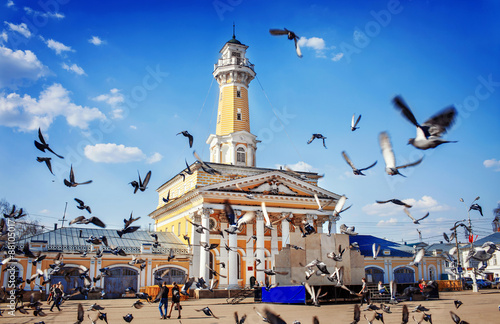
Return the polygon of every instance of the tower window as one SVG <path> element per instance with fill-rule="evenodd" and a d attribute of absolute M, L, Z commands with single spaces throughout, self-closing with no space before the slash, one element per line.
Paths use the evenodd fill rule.
<path fill-rule="evenodd" d="M 237 98 L 241 98 L 241 91 L 239 90 L 237 90 Z"/>
<path fill-rule="evenodd" d="M 238 108 L 236 116 L 236 120 L 240 120 L 241 122 L 242 118 L 241 109 Z"/>
<path fill-rule="evenodd" d="M 240 164 L 240 163 L 245 164 L 245 149 L 241 147 L 237 149 L 237 163 Z"/>
<path fill-rule="evenodd" d="M 221 120 L 221 116 L 219 113 L 217 123 L 219 124 Z"/>

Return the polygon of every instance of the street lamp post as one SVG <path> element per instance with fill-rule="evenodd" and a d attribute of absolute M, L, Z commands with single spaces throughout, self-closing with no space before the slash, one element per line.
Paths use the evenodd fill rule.
<path fill-rule="evenodd" d="M 476 272 L 474 268 L 472 277 L 473 283 L 473 292 L 478 292 L 478 288 L 476 278 Z M 470 207 L 469 207 L 467 211 L 468 215 L 468 219 L 469 227 L 468 226 L 469 236 L 470 234 L 473 238 L 473 234 L 470 216 Z M 469 206 L 472 206 L 472 204 L 476 201 L 480 199 L 480 198 L 478 195 L 472 202 Z M 460 197 L 460 201 L 465 204 L 464 199 Z M 473 247 L 473 239 L 471 243 L 470 241 L 471 247 L 472 249 Z"/>
<path fill-rule="evenodd" d="M 457 227 L 460 225 L 456 225 L 459 223 L 464 221 L 466 220 L 461 220 L 463 221 L 459 221 L 455 222 L 454 227 L 449 230 L 455 231 L 454 232 L 455 240 L 457 252 L 457 262 L 458 260 L 457 267 L 457 271 L 460 282 L 462 283 L 462 271 L 459 271 L 462 269 L 461 264 L 461 260 L 459 247 L 458 242 Z"/>

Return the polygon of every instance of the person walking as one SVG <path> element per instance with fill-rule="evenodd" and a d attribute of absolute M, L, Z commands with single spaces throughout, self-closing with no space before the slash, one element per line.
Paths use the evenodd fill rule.
<path fill-rule="evenodd" d="M 168 318 L 170 318 L 174 304 L 176 305 L 179 313 L 178 318 L 179 320 L 181 317 L 181 311 L 182 307 L 180 304 L 180 289 L 176 282 L 173 282 L 172 293 L 172 302 L 169 313 L 167 317 Z"/>
<path fill-rule="evenodd" d="M 366 282 L 366 278 L 363 277 L 362 280 L 362 288 L 360 292 L 359 293 L 361 296 L 361 306 L 362 306 L 364 301 L 366 301 L 367 304 L 370 304 L 370 297 L 369 295 L 370 293 L 367 286 Z"/>
<path fill-rule="evenodd" d="M 164 281 L 161 287 L 161 284 L 160 287 L 160 291 L 157 298 L 159 297 L 160 299 L 159 307 L 161 318 L 161 319 L 165 319 L 167 318 L 168 304 L 168 299 L 169 289 L 165 281 Z M 164 309 L 164 314 L 163 311 L 162 306 Z"/>
<path fill-rule="evenodd" d="M 61 311 L 60 306 L 60 305 L 62 298 L 63 293 L 62 288 L 63 287 L 61 282 L 59 282 L 54 288 L 53 293 L 52 300 L 53 298 L 53 303 L 51 306 L 50 311 L 53 311 L 54 306 L 56 306 L 59 311 Z"/>

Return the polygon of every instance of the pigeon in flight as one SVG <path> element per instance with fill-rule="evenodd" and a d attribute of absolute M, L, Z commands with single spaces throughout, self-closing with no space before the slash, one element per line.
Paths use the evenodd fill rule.
<path fill-rule="evenodd" d="M 434 148 L 444 143 L 454 143 L 457 141 L 447 141 L 442 139 L 441 135 L 445 133 L 448 128 L 453 124 L 457 111 L 453 106 L 446 108 L 433 116 L 421 125 L 417 121 L 415 117 L 408 106 L 404 101 L 401 96 L 396 96 L 393 100 L 393 102 L 397 108 L 401 110 L 401 112 L 405 118 L 417 127 L 416 138 L 409 139 L 408 143 L 421 150 L 426 150 L 430 148 Z"/>
<path fill-rule="evenodd" d="M 325 139 L 326 141 L 327 137 L 325 137 L 321 134 L 312 134 L 312 135 L 311 139 L 306 143 L 308 144 L 313 143 L 311 142 L 315 139 L 322 139 L 323 141 L 323 145 L 325 148 L 325 149 L 327 148 L 325 143 Z"/>
<path fill-rule="evenodd" d="M 196 310 L 198 312 L 202 312 L 206 315 L 208 316 L 212 316 L 217 319 L 218 319 L 218 317 L 214 315 L 210 308 L 208 306 L 202 309 Z"/>
<path fill-rule="evenodd" d="M 361 118 L 361 116 L 360 114 L 356 120 L 355 119 L 355 114 L 353 114 L 351 122 L 351 131 L 355 131 L 355 130 L 360 128 L 358 127 L 357 126 Z"/>
<path fill-rule="evenodd" d="M 421 261 L 423 258 L 425 254 L 425 250 L 426 249 L 422 248 L 415 254 L 414 260 L 410 262 L 410 265 L 414 265 L 414 266 L 418 267 L 418 265 Z"/>
<path fill-rule="evenodd" d="M 459 300 L 454 300 L 454 305 L 457 310 L 463 303 Z"/>
<path fill-rule="evenodd" d="M 374 261 L 376 258 L 377 260 L 377 257 L 380 251 L 381 246 L 375 243 L 373 243 L 372 248 L 372 252 Z"/>
<path fill-rule="evenodd" d="M 402 314 L 402 324 L 407 324 L 409 320 L 409 311 L 407 305 L 403 305 Z"/>
<path fill-rule="evenodd" d="M 3 213 L 4 218 L 7 218 L 18 219 L 22 217 L 26 216 L 26 213 L 23 213 L 23 208 L 20 208 L 17 212 L 16 210 L 16 206 L 14 205 L 13 204 L 12 209 L 9 214 L 7 214 Z M 3 224 L 5 225 L 1 227 L 6 227 L 6 223 Z"/>
<path fill-rule="evenodd" d="M 37 157 L 37 161 L 41 163 L 41 162 L 45 162 L 46 165 L 51 173 L 54 175 L 53 170 L 52 172 L 51 162 L 51 158 L 47 157 Z"/>
<path fill-rule="evenodd" d="M 88 184 L 92 183 L 92 180 L 86 181 L 87 182 L 77 183 L 75 180 L 74 172 L 71 164 L 69 180 L 64 179 L 64 184 L 68 187 L 75 187 L 79 185 Z"/>
<path fill-rule="evenodd" d="M 192 148 L 193 142 L 193 136 L 187 131 L 183 131 L 177 134 L 175 135 L 177 135 L 181 134 L 189 139 L 189 147 Z"/>
<path fill-rule="evenodd" d="M 74 198 L 74 199 L 79 205 L 76 207 L 81 210 L 86 210 L 90 213 L 91 213 L 91 209 L 88 205 L 84 205 L 86 204 L 81 200 L 77 198 Z"/>
<path fill-rule="evenodd" d="M 391 199 L 384 201 L 378 201 L 380 200 L 375 201 L 379 204 L 382 204 L 391 202 L 395 204 L 403 206 L 407 208 L 411 208 L 412 206 L 407 204 L 402 201 L 398 199 Z"/>
<path fill-rule="evenodd" d="M 39 127 L 38 131 L 38 135 L 40 142 L 39 142 L 35 140 L 34 143 L 37 148 L 38 149 L 43 152 L 45 152 L 45 150 L 47 150 L 55 155 L 60 158 L 63 159 L 64 157 L 57 154 L 53 151 L 45 141 L 40 129 Z"/>
<path fill-rule="evenodd" d="M 371 168 L 377 164 L 377 161 L 376 161 L 371 165 L 365 168 L 359 169 L 356 168 L 345 151 L 341 151 L 342 155 L 346 162 L 349 164 L 353 171 L 354 175 L 361 175 L 365 176 L 366 175 L 362 173 L 362 171 L 367 170 Z"/>
<path fill-rule="evenodd" d="M 143 192 L 145 191 L 149 182 L 151 175 L 151 171 L 149 171 L 144 179 L 144 181 L 142 181 L 138 170 L 139 181 L 135 181 L 135 180 L 129 183 L 130 184 L 134 187 L 134 194 L 139 190 L 141 190 Z"/>
<path fill-rule="evenodd" d="M 358 234 L 359 233 L 355 232 L 355 228 L 354 226 L 348 227 L 344 224 L 341 224 L 339 228 L 341 234 L 346 234 L 351 236 L 351 235 L 353 236 Z"/>
<path fill-rule="evenodd" d="M 274 36 L 287 35 L 288 39 L 291 40 L 293 39 L 294 41 L 296 53 L 299 58 L 302 58 L 302 54 L 298 42 L 299 36 L 297 35 L 293 32 L 285 28 L 283 29 L 271 29 L 269 30 L 270 34 Z"/>
<path fill-rule="evenodd" d="M 340 244 L 338 249 L 339 253 L 337 254 L 333 251 L 327 254 L 327 257 L 333 259 L 333 260 L 338 262 L 342 261 L 342 256 L 345 251 L 345 247 L 343 250 Z"/>
<path fill-rule="evenodd" d="M 354 315 L 353 322 L 351 322 L 351 324 L 355 324 L 359 323 L 360 319 L 360 308 L 358 304 L 355 304 L 354 307 Z"/>
<path fill-rule="evenodd" d="M 404 208 L 405 213 L 411 218 L 414 224 L 421 224 L 418 222 L 428 217 L 429 216 L 429 212 L 424 216 L 418 219 L 416 219 L 412 216 L 407 208 Z"/>
<path fill-rule="evenodd" d="M 463 320 L 461 320 L 461 318 L 453 312 L 451 311 L 450 310 L 450 315 L 452 319 L 455 322 L 453 323 L 460 324 L 468 324 L 470 323 Z"/>
<path fill-rule="evenodd" d="M 481 216 L 483 216 L 483 214 L 481 206 L 476 203 L 472 205 L 471 205 L 469 209 L 469 211 L 471 210 L 475 210 L 479 211 Z"/>
<path fill-rule="evenodd" d="M 131 212 L 131 214 L 128 220 L 126 219 L 122 220 L 124 221 L 124 226 L 125 228 L 129 227 L 132 223 L 140 219 L 142 217 L 133 218 L 133 212 Z"/>
<path fill-rule="evenodd" d="M 386 173 L 389 175 L 394 175 L 398 174 L 404 176 L 397 170 L 404 168 L 415 166 L 421 163 L 423 159 L 423 157 L 418 161 L 399 166 L 396 166 L 395 156 L 393 151 L 391 142 L 389 136 L 386 132 L 381 132 L 379 136 L 379 141 L 382 152 L 386 166 Z"/>
<path fill-rule="evenodd" d="M 167 194 L 167 195 L 166 199 L 165 197 L 162 197 L 162 199 L 164 203 L 168 203 L 170 199 L 170 189 Z"/>
<path fill-rule="evenodd" d="M 219 174 L 219 175 L 222 174 L 218 171 L 214 169 L 202 160 L 200 156 L 195 152 L 197 151 L 193 151 L 193 154 L 196 159 L 197 159 L 203 171 L 204 171 L 212 175 Z"/>
<path fill-rule="evenodd" d="M 217 243 L 213 243 L 209 244 L 205 242 L 200 242 L 200 246 L 204 248 L 205 251 L 209 251 L 218 247 L 218 244 Z"/>
<path fill-rule="evenodd" d="M 208 231 L 210 230 L 202 225 L 198 224 L 197 224 L 188 219 L 186 220 L 191 224 L 196 227 L 195 231 L 201 234 L 203 234 L 205 230 Z"/>
<path fill-rule="evenodd" d="M 80 216 L 70 221 L 69 225 L 76 224 L 87 224 L 91 223 L 99 227 L 104 228 L 107 226 L 98 218 L 94 216 L 87 219 L 83 216 Z"/>

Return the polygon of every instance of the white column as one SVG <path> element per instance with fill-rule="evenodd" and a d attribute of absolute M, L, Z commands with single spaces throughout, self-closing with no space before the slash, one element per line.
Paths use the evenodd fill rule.
<path fill-rule="evenodd" d="M 323 223 L 324 223 L 322 219 L 318 218 L 316 221 L 316 230 L 318 234 L 322 234 L 323 232 Z"/>
<path fill-rule="evenodd" d="M 423 278 L 422 266 L 422 262 L 421 261 L 418 265 L 418 270 L 419 274 L 418 277 L 415 273 L 415 277 L 417 277 L 415 279 L 417 283 L 421 278 Z"/>
<path fill-rule="evenodd" d="M 219 288 L 226 288 L 228 287 L 229 279 L 229 274 L 228 272 L 229 268 L 228 251 L 224 248 L 220 248 L 220 252 L 218 260 L 219 263 L 224 262 L 224 263 L 226 267 L 224 268 L 223 269 L 221 265 L 219 268 L 219 274 L 226 276 L 226 279 L 221 276 L 217 279 L 219 279 Z M 221 223 L 221 230 L 223 231 L 228 228 L 228 223 Z M 225 241 L 221 239 L 221 245 Z M 230 244 L 228 241 L 228 245 Z"/>
<path fill-rule="evenodd" d="M 427 281 L 429 279 L 428 276 L 428 271 L 427 262 L 425 261 L 423 261 L 423 274 L 422 278 Z"/>
<path fill-rule="evenodd" d="M 278 249 L 278 241 L 277 230 L 275 227 L 272 231 L 271 229 L 271 269 L 274 269 L 275 265 L 275 255 L 278 254 L 279 250 Z M 271 276 L 271 282 L 274 284 L 276 281 L 276 276 Z"/>
<path fill-rule="evenodd" d="M 245 267 L 246 275 L 246 280 L 245 285 L 249 285 L 251 276 L 254 276 L 254 269 L 255 259 L 254 252 L 255 254 L 254 248 L 254 244 L 255 244 L 254 240 L 249 238 L 253 235 L 253 224 L 247 224 L 246 227 L 246 234 L 247 232 L 246 239 L 246 249 L 245 251 L 246 255 L 245 259 L 246 269 Z M 248 270 L 251 265 L 251 271 Z"/>
<path fill-rule="evenodd" d="M 200 254 L 199 275 L 208 282 L 209 278 L 207 265 L 209 261 L 209 253 L 211 252 L 206 251 L 202 248 L 200 248 Z M 209 215 L 214 211 L 209 208 L 203 208 L 201 215 L 201 223 L 204 228 L 209 228 Z M 200 243 L 203 242 L 210 244 L 210 235 L 209 231 L 205 230 L 202 235 L 201 233 Z"/>
<path fill-rule="evenodd" d="M 32 274 L 32 259 L 28 258 L 27 267 L 25 273 L 25 280 L 30 278 Z M 26 284 L 24 287 L 24 290 L 31 290 L 31 286 L 30 284 Z"/>
<path fill-rule="evenodd" d="M 393 272 L 392 262 L 390 259 L 388 262 L 388 278 L 389 282 L 394 279 Z"/>
<path fill-rule="evenodd" d="M 334 215 L 336 214 L 329 216 L 329 221 L 332 223 L 331 228 L 331 232 L 332 234 L 336 234 L 337 232 L 337 221 L 339 221 L 341 217 L 340 215 Z"/>
<path fill-rule="evenodd" d="M 237 255 L 237 234 L 229 234 L 228 244 L 231 249 L 228 253 L 229 254 L 228 267 L 228 289 L 239 289 L 238 282 L 238 278 Z"/>
<path fill-rule="evenodd" d="M 264 234 L 264 219 L 262 211 L 257 211 L 256 220 L 256 234 L 257 238 L 256 243 L 256 251 L 257 259 L 261 259 L 261 264 L 256 267 L 256 269 L 264 269 L 265 265 Z M 256 271 L 256 278 L 259 283 L 265 281 L 265 276 L 264 272 L 260 271 Z"/>
<path fill-rule="evenodd" d="M 389 271 L 389 260 L 384 260 L 384 283 L 388 283 L 390 282 Z"/>
<path fill-rule="evenodd" d="M 290 226 L 289 222 L 285 219 L 284 218 L 281 222 L 282 242 L 281 240 L 282 246 L 282 248 L 286 247 L 287 244 L 289 244 L 290 238 L 289 236 L 290 232 Z M 282 217 L 286 216 L 284 214 L 286 213 L 282 213 Z"/>
<path fill-rule="evenodd" d="M 196 231 L 196 227 L 192 225 L 191 236 L 191 241 L 192 251 L 193 255 L 191 263 L 190 276 L 198 278 L 200 275 L 199 271 L 200 267 L 200 234 Z M 194 214 L 190 216 L 194 223 L 199 224 L 201 223 L 201 218 L 198 214 Z"/>
<path fill-rule="evenodd" d="M 147 262 L 147 266 L 145 270 L 146 272 L 147 270 L 147 286 L 150 286 L 154 284 L 153 275 L 153 271 L 152 262 L 151 258 L 149 258 L 145 261 Z"/>

